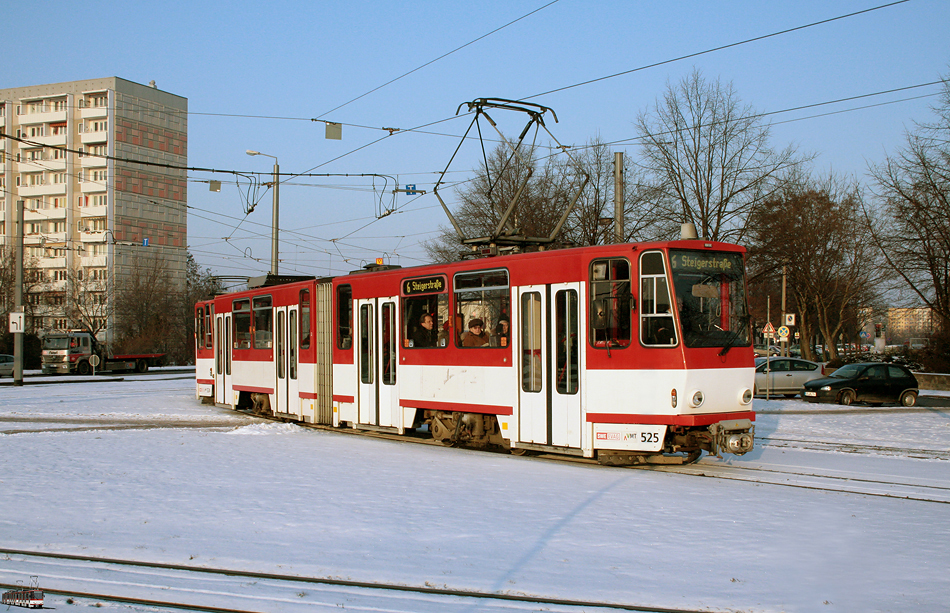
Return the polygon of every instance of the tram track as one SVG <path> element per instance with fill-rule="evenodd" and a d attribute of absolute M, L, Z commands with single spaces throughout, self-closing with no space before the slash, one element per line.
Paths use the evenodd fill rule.
<path fill-rule="evenodd" d="M 546 611 L 568 613 L 605 611 L 630 611 L 646 613 L 716 613 L 713 609 L 692 609 L 562 598 L 528 594 L 439 587 L 428 580 L 422 586 L 326 577 L 316 577 L 242 570 L 2 548 L 0 554 L 4 563 L 14 562 L 19 565 L 17 574 L 43 576 L 41 588 L 47 593 L 68 597 L 191 611 L 254 613 L 273 610 L 290 611 L 318 606 L 333 608 L 380 608 L 394 612 L 426 610 L 452 611 L 457 610 L 537 611 L 540 606 Z M 76 586 L 103 585 L 105 592 L 89 592 Z M 221 600 L 227 600 L 240 605 L 221 606 Z"/>

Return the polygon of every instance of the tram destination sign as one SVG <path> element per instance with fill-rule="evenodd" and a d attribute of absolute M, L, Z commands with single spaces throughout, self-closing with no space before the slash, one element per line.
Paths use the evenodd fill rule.
<path fill-rule="evenodd" d="M 718 273 L 734 273 L 741 262 L 741 256 L 733 253 L 713 253 L 690 251 L 670 251 L 671 266 L 673 270 L 687 272 Z"/>
<path fill-rule="evenodd" d="M 402 284 L 402 295 L 407 296 L 440 293 L 444 292 L 447 286 L 446 279 L 442 274 L 437 276 L 411 279 L 404 280 Z"/>

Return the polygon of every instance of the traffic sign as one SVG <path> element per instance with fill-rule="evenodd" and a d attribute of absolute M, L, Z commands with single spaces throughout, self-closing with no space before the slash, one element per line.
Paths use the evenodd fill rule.
<path fill-rule="evenodd" d="M 788 338 L 790 334 L 790 329 L 786 326 L 781 326 L 778 330 L 778 334 L 783 340 Z"/>
<path fill-rule="evenodd" d="M 796 317 L 794 313 L 789 313 L 785 314 L 785 325 L 788 326 L 795 326 L 795 321 Z"/>
<path fill-rule="evenodd" d="M 772 322 L 767 322 L 767 323 L 763 329 L 763 333 L 766 334 L 773 334 L 775 333 L 775 329 L 771 323 Z"/>

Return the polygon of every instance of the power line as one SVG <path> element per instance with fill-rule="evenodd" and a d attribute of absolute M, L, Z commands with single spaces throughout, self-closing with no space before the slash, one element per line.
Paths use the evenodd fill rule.
<path fill-rule="evenodd" d="M 839 16 L 818 21 L 724 45 L 646 65 L 609 75 L 550 90 L 519 99 L 526 100 L 606 80 L 644 70 L 719 51 L 778 36 L 847 18 L 909 2 L 911 0 L 898 0 L 893 2 Z"/>
<path fill-rule="evenodd" d="M 424 64 L 372 89 L 367 92 L 317 116 L 317 119 L 346 106 L 353 102 L 362 98 L 434 63 L 508 27 L 558 2 L 560 0 L 554 0 L 481 36 L 450 51 Z"/>

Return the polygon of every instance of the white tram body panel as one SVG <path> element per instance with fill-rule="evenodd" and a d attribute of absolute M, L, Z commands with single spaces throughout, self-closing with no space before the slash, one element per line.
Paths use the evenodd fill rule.
<path fill-rule="evenodd" d="M 677 241 L 639 245 L 616 245 L 507 256 L 407 269 L 389 267 L 334 278 L 265 286 L 223 296 L 198 307 L 197 350 L 196 394 L 230 406 L 302 422 L 399 433 L 425 426 L 441 442 L 563 453 L 628 464 L 645 455 L 664 463 L 664 454 L 744 453 L 751 449 L 754 415 L 751 408 L 754 371 L 741 246 L 699 241 Z"/>

